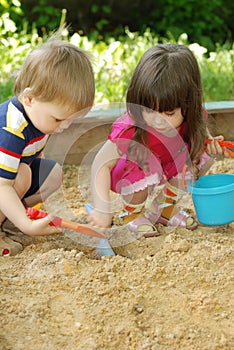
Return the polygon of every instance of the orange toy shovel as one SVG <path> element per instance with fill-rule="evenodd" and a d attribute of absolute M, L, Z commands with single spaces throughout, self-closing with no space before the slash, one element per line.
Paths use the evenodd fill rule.
<path fill-rule="evenodd" d="M 65 220 L 57 216 L 56 215 L 50 223 L 51 226 L 56 226 L 69 229 L 74 230 L 82 234 L 83 234 L 99 238 L 105 238 L 105 236 L 104 235 L 99 233 L 87 225 L 83 224 L 80 224 L 69 220 Z M 48 216 L 48 212 L 41 211 L 35 208 L 27 208 L 26 210 L 26 214 L 32 219 L 36 220 Z"/>

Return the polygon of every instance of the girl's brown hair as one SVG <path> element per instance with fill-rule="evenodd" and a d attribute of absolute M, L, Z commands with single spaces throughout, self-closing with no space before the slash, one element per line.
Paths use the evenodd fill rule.
<path fill-rule="evenodd" d="M 69 105 L 80 111 L 84 109 L 89 108 L 93 105 L 95 88 L 93 71 L 89 54 L 83 50 L 77 47 L 69 42 L 58 39 L 55 35 L 45 43 L 31 51 L 25 60 L 22 67 L 17 76 L 14 87 L 14 92 L 17 97 L 23 93 L 26 88 L 30 88 L 30 93 L 39 100 L 45 102 L 56 102 L 60 105 Z"/>
<path fill-rule="evenodd" d="M 181 108 L 182 114 L 186 122 L 186 126 L 183 138 L 188 143 L 191 161 L 197 160 L 204 146 L 206 135 L 206 125 L 203 112 L 202 103 L 202 92 L 201 79 L 198 64 L 195 57 L 189 48 L 183 45 L 173 44 L 162 44 L 153 47 L 146 51 L 140 60 L 133 74 L 127 93 L 127 108 L 129 113 L 136 123 L 136 127 L 135 140 L 145 141 L 145 122 L 142 115 L 142 109 L 145 107 L 157 112 L 166 112 L 174 110 L 176 108 Z"/>

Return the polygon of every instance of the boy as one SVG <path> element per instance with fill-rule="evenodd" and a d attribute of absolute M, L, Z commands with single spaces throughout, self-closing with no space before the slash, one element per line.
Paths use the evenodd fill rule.
<path fill-rule="evenodd" d="M 13 98 L 0 105 L 0 223 L 1 227 L 0 234 L 0 255 L 15 255 L 23 249 L 21 244 L 10 239 L 2 229 L 4 221 L 7 218 L 21 231 L 30 236 L 45 235 L 60 233 L 58 229 L 49 225 L 51 218 L 47 217 L 39 220 L 30 220 L 26 214 L 25 207 L 36 205 L 39 201 L 43 201 L 62 184 L 62 170 L 60 165 L 52 160 L 47 160 L 42 157 L 42 152 L 50 134 L 61 132 L 68 127 L 76 117 L 82 118 L 90 109 L 93 105 L 95 89 L 93 70 L 87 53 L 70 43 L 59 39 L 56 34 L 44 44 L 31 51 L 25 60 L 15 82 Z"/>

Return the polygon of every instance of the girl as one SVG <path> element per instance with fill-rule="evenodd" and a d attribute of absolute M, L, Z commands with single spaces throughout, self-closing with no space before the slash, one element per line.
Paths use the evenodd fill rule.
<path fill-rule="evenodd" d="M 88 219 L 91 224 L 102 227 L 107 227 L 111 225 L 112 219 L 110 204 L 110 189 L 122 195 L 126 211 L 130 214 L 127 221 L 130 231 L 141 232 L 146 236 L 156 235 L 157 231 L 154 225 L 156 222 L 172 226 L 181 226 L 188 229 L 194 229 L 197 225 L 193 217 L 189 216 L 185 211 L 176 209 L 175 204 L 184 192 L 182 188 L 182 172 L 184 181 L 196 179 L 201 171 L 207 170 L 212 163 L 212 156 L 220 155 L 224 152 L 215 139 L 205 150 L 205 141 L 208 136 L 206 126 L 206 114 L 202 107 L 202 94 L 201 79 L 197 62 L 192 52 L 186 46 L 173 44 L 156 45 L 148 50 L 141 58 L 133 74 L 127 93 L 127 112 L 114 123 L 107 141 L 95 157 L 92 167 L 91 175 L 92 179 L 92 190 L 94 210 L 90 214 Z M 160 185 L 165 185 L 146 210 L 145 205 L 147 196 Z M 142 212 L 133 220 L 134 214 Z M 218 136 L 217 140 L 223 140 L 223 136 Z"/>

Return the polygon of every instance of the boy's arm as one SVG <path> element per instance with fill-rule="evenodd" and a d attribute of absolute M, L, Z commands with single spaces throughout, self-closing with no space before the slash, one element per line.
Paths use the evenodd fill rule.
<path fill-rule="evenodd" d="M 30 220 L 26 214 L 26 210 L 16 192 L 13 186 L 14 181 L 2 178 L 0 178 L 0 211 L 17 227 L 24 233 L 34 236 L 39 235 L 49 235 L 61 232 L 54 227 L 48 225 L 52 218 L 48 217 L 47 216 L 46 220 L 42 219 L 34 221 Z"/>

